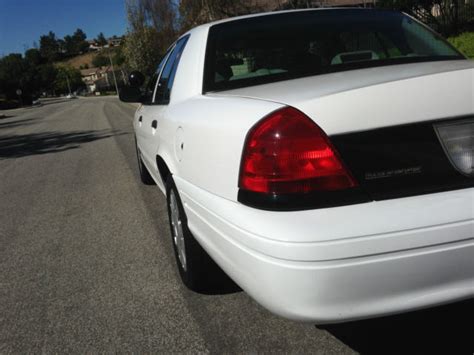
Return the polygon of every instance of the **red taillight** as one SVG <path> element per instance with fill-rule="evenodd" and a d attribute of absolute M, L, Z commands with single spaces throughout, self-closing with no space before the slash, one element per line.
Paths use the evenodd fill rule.
<path fill-rule="evenodd" d="M 286 107 L 272 113 L 254 126 L 248 134 L 244 148 L 240 172 L 239 187 L 248 191 L 272 194 L 306 193 L 316 191 L 332 191 L 356 187 L 357 183 L 342 163 L 335 149 L 324 132 L 310 119 L 303 113 L 291 107 Z"/>

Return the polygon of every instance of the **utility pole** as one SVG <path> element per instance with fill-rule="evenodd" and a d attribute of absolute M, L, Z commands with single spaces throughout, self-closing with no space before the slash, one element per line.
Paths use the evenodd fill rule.
<path fill-rule="evenodd" d="M 110 50 L 108 54 L 112 70 L 114 81 L 117 95 L 119 95 L 118 85 L 117 82 L 115 73 L 112 60 L 110 52 Z"/>
<path fill-rule="evenodd" d="M 23 106 L 22 94 L 22 90 L 21 89 L 17 89 L 16 91 L 16 95 L 17 94 L 20 105 L 21 106 Z"/>
<path fill-rule="evenodd" d="M 121 71 L 123 83 L 127 83 L 127 79 L 125 74 L 123 70 L 124 69 L 119 70 Z"/>
<path fill-rule="evenodd" d="M 68 86 L 69 94 L 70 95 L 72 95 L 71 91 L 70 84 L 67 73 L 66 75 L 67 85 Z"/>

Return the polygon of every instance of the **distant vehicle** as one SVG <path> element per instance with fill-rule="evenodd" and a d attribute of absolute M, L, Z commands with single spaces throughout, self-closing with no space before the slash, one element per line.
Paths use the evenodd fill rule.
<path fill-rule="evenodd" d="M 34 99 L 32 102 L 32 106 L 41 106 L 42 104 L 40 100 L 38 99 Z"/>
<path fill-rule="evenodd" d="M 69 94 L 65 97 L 68 99 L 76 99 L 77 97 L 76 96 L 72 94 Z"/>
<path fill-rule="evenodd" d="M 130 86 L 120 91 L 123 102 L 141 102 L 134 119 L 140 176 L 145 184 L 155 183 L 166 194 L 176 260 L 183 282 L 192 290 L 203 290 L 213 277 L 209 267 L 212 258 L 244 291 L 268 309 L 287 318 L 322 323 L 346 321 L 407 311 L 474 297 L 474 178 L 473 163 L 474 117 L 473 94 L 474 62 L 468 60 L 442 38 L 412 18 L 402 13 L 362 9 L 324 9 L 260 14 L 230 19 L 199 26 L 180 37 L 168 50 L 145 91 L 139 89 L 145 80 L 142 74 L 131 73 Z"/>

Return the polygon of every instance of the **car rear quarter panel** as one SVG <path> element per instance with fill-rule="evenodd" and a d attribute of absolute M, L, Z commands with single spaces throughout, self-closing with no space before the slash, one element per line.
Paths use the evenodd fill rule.
<path fill-rule="evenodd" d="M 226 98 L 218 97 L 198 96 L 171 106 L 166 112 L 163 129 L 168 141 L 162 145 L 158 153 L 165 161 L 173 174 L 200 188 L 219 196 L 236 201 L 238 192 L 238 179 L 242 150 L 247 133 L 254 124 L 271 112 L 283 106 L 275 103 L 259 100 L 230 97 Z"/>
<path fill-rule="evenodd" d="M 189 36 L 187 43 L 181 56 L 177 72 L 174 81 L 170 101 L 172 105 L 176 104 L 195 96 L 201 94 L 202 90 L 203 74 L 206 46 L 207 42 L 208 28 L 205 26 L 200 26 L 185 34 L 183 36 Z"/>

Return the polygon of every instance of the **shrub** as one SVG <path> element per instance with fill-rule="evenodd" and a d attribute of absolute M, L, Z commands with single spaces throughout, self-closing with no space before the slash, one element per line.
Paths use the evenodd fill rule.
<path fill-rule="evenodd" d="M 104 56 L 99 54 L 92 59 L 92 63 L 93 67 L 97 67 L 108 66 L 109 64 L 109 60 L 108 58 Z"/>
<path fill-rule="evenodd" d="M 468 57 L 474 59 L 474 32 L 467 32 L 461 34 L 457 36 L 448 38 L 448 41 L 464 54 Z"/>

